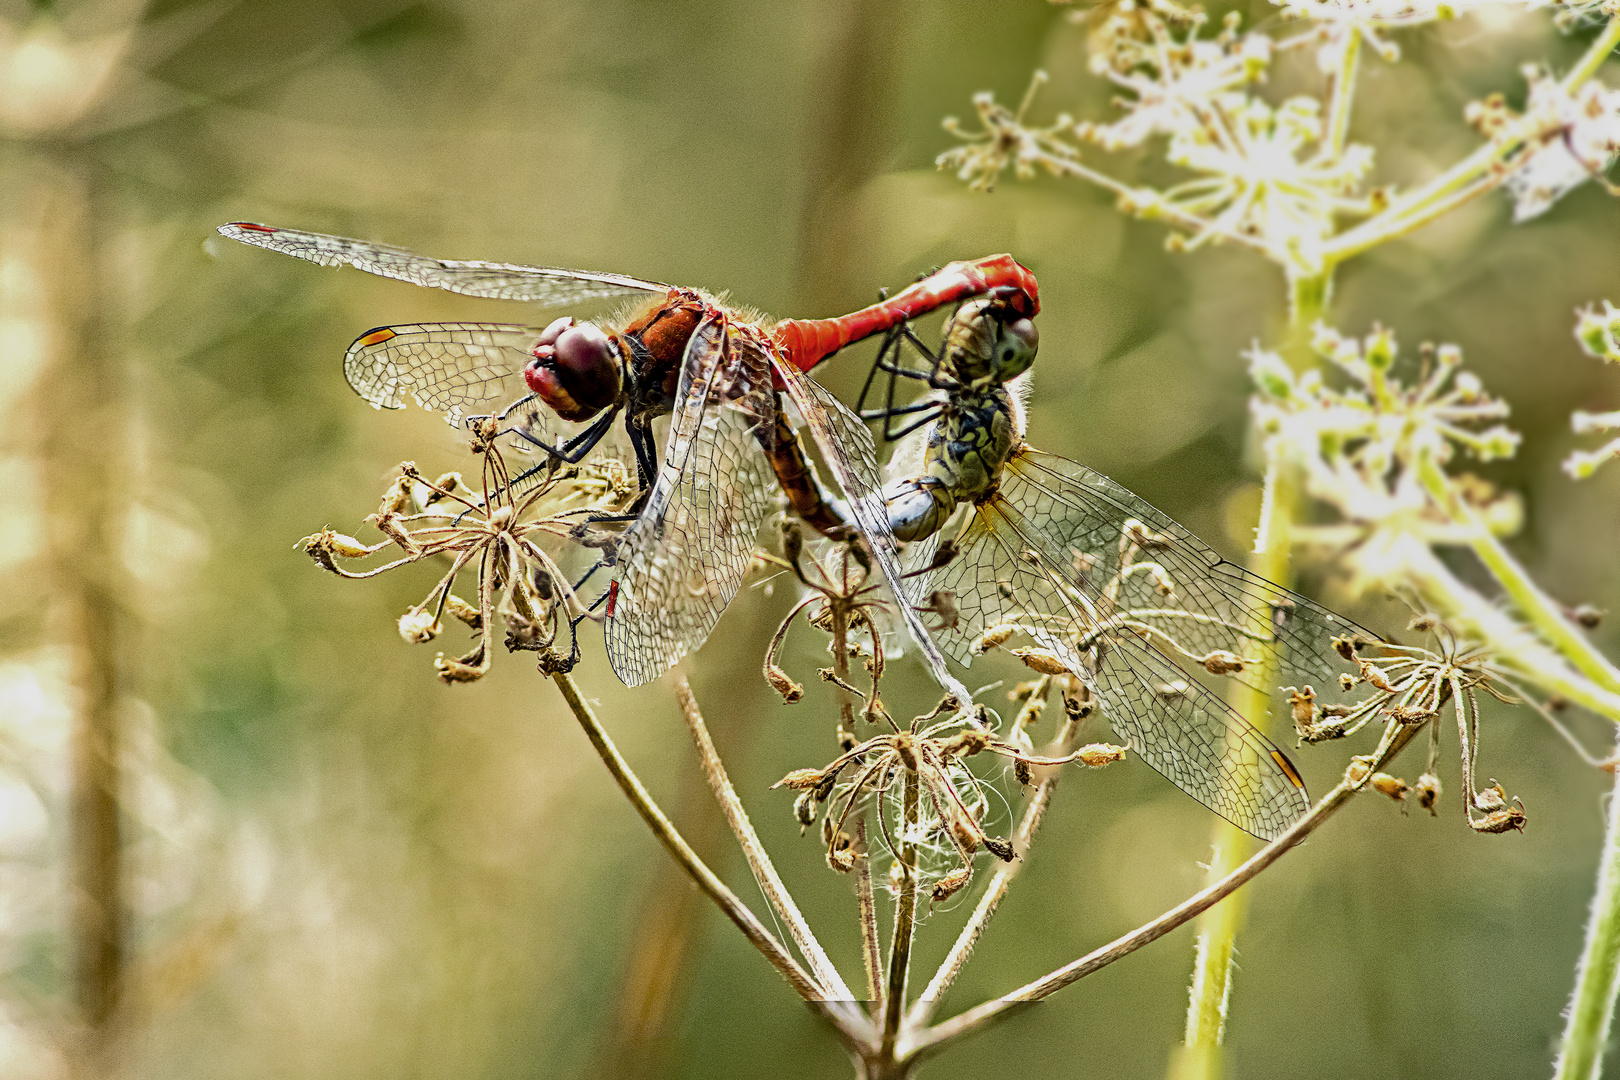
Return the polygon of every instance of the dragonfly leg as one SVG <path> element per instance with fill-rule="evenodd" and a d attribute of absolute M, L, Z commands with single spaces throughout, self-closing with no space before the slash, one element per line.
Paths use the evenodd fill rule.
<path fill-rule="evenodd" d="M 637 462 L 639 486 L 644 492 L 650 489 L 657 471 L 657 461 L 649 422 L 627 415 L 625 425 L 635 453 Z"/>

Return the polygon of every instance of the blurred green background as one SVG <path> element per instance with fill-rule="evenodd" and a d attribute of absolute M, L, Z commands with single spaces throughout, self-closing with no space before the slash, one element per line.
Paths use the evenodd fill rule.
<path fill-rule="evenodd" d="M 1054 75 L 1036 112 L 1104 116 L 1109 90 L 1085 73 L 1084 29 L 1046 2 L 863 3 L 269 2 L 18 4 L 0 6 L 0 712 L 0 1076 L 32 1080 L 75 1070 L 68 720 L 88 698 L 75 656 L 98 626 L 116 661 L 101 694 L 122 738 L 129 946 L 121 1002 L 108 1019 L 117 1071 L 131 1077 L 319 1078 L 850 1075 L 845 1055 L 756 953 L 687 887 L 612 785 L 554 691 L 523 657 L 502 657 L 480 685 L 440 686 L 427 648 L 404 645 L 392 622 L 432 584 L 430 568 L 352 584 L 315 571 L 293 542 L 325 525 L 356 532 L 402 458 L 431 474 L 467 464 L 462 442 L 434 416 L 371 411 L 344 385 L 338 359 L 355 333 L 391 321 L 528 318 L 517 309 L 310 265 L 213 238 L 218 223 L 241 218 L 393 242 L 433 255 L 599 268 L 711 288 L 784 317 L 840 313 L 947 260 L 1011 250 L 1041 278 L 1044 315 L 1030 440 L 1109 473 L 1233 555 L 1244 551 L 1257 495 L 1246 439 L 1244 347 L 1276 331 L 1283 291 L 1274 269 L 1235 249 L 1167 255 L 1160 227 L 1123 220 L 1097 192 L 1046 179 L 978 196 L 930 164 L 949 143 L 938 123 L 982 88 L 1015 102 L 1037 65 Z M 1229 1020 L 1232 1074 L 1247 1077 L 1510 1077 L 1547 1069 L 1592 887 L 1606 783 L 1529 712 L 1490 709 L 1480 768 L 1526 802 L 1526 834 L 1479 838 L 1460 821 L 1451 735 L 1439 819 L 1361 799 L 1254 885 Z M 1620 378 L 1580 354 L 1569 332 L 1575 306 L 1620 293 L 1620 213 L 1591 184 L 1530 225 L 1510 228 L 1506 199 L 1491 198 L 1345 269 L 1336 310 L 1347 333 L 1390 324 L 1406 344 L 1454 340 L 1527 435 L 1522 454 L 1487 474 L 1525 492 L 1529 522 L 1513 548 L 1558 598 L 1616 608 L 1619 468 L 1576 486 L 1560 473 L 1571 409 L 1620 406 Z M 1211 817 L 1143 766 L 1130 764 L 1065 780 L 1030 862 L 951 1000 L 961 1007 L 1007 990 L 1147 919 L 1200 884 Z M 743 594 L 688 669 L 743 796 L 783 872 L 846 973 L 857 972 L 852 894 L 768 783 L 832 755 L 828 696 L 784 708 L 758 677 L 758 649 L 791 598 Z M 1192 934 L 1186 929 L 941 1057 L 924 1074 L 1158 1077 L 1182 1029 Z M 1354 138 L 1379 144 L 1384 179 L 1424 178 L 1477 145 L 1461 107 L 1490 89 L 1521 93 L 1520 64 L 1574 55 L 1543 17 L 1497 15 L 1403 35 L 1400 65 L 1369 59 Z M 668 685 L 621 687 L 591 634 L 578 678 L 650 785 L 743 897 L 765 910 L 705 794 Z M 921 930 L 923 960 L 943 954 L 967 899 L 937 909 Z M 1296 755 L 1321 791 L 1361 743 Z M 921 709 L 928 692 L 919 665 L 896 665 L 888 699 Z M 839 357 L 833 389 L 857 388 L 865 353 Z M 824 657 L 806 636 L 788 654 L 801 678 Z M 1108 167 L 1152 176 L 1152 163 L 1128 155 Z M 1399 620 L 1397 609 L 1356 607 L 1365 620 Z M 972 685 L 1018 674 L 989 664 Z"/>

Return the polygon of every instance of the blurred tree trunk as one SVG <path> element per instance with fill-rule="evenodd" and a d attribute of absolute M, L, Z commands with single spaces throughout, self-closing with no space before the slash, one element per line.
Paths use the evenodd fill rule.
<path fill-rule="evenodd" d="M 892 0 L 834 0 L 818 7 L 821 35 L 811 76 L 804 200 L 800 226 L 799 290 L 808 309 L 819 314 L 876 298 L 851 298 L 850 283 L 861 263 L 865 241 L 850 218 L 851 203 L 866 183 L 889 169 L 892 161 L 898 60 L 912 5 Z"/>
<path fill-rule="evenodd" d="M 24 256 L 38 286 L 47 357 L 36 394 L 46 517 L 44 558 L 51 595 L 52 636 L 64 646 L 70 659 L 73 685 L 68 842 L 70 847 L 69 916 L 75 1006 L 83 1027 L 82 1072 L 98 1076 L 112 1067 L 108 1048 L 122 994 L 126 958 L 119 771 L 119 715 L 123 690 L 120 650 L 123 640 L 120 536 L 126 504 L 125 391 L 117 355 L 104 338 L 110 290 L 104 288 L 105 237 L 94 167 L 68 150 L 31 161 L 33 242 Z"/>

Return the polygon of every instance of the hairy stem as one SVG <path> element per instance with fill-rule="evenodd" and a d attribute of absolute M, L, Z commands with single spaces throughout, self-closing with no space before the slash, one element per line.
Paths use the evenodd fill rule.
<path fill-rule="evenodd" d="M 1239 897 L 1210 911 L 1200 919 L 1183 1048 L 1172 1060 L 1169 1075 L 1177 1080 L 1196 1080 L 1217 1075 L 1238 935 L 1246 919 L 1246 898 Z M 1291 579 L 1289 529 L 1299 502 L 1299 489 L 1292 469 L 1275 455 L 1267 462 L 1265 490 L 1248 569 L 1269 580 L 1286 586 Z M 1332 291 L 1330 275 L 1291 277 L 1289 320 L 1285 350 L 1290 363 L 1301 370 L 1311 362 L 1309 339 Z M 1231 823 L 1217 818 L 1212 829 L 1209 880 L 1214 883 L 1228 877 L 1253 849 L 1253 839 Z M 1264 732 L 1269 722 L 1269 695 L 1237 683 L 1233 688 L 1233 704 L 1249 724 Z M 1263 636 L 1270 628 L 1259 624 L 1254 629 Z"/>
<path fill-rule="evenodd" d="M 681 867 L 806 1001 L 831 1023 L 847 1046 L 859 1047 L 865 1044 L 865 1020 L 854 1012 L 852 1003 L 828 1000 L 828 992 L 807 973 L 775 937 L 698 856 L 652 798 L 581 695 L 569 674 L 558 671 L 550 675 L 604 764 L 640 816 Z"/>
<path fill-rule="evenodd" d="M 734 834 L 764 895 L 787 924 L 788 930 L 817 980 L 832 1000 L 849 1001 L 852 995 L 783 883 L 733 787 L 714 745 L 686 677 L 682 672 L 676 679 L 676 695 L 714 796 Z"/>
<path fill-rule="evenodd" d="M 1338 58 L 1333 76 L 1328 112 L 1328 120 L 1324 143 L 1325 152 L 1335 158 L 1341 156 L 1346 146 L 1354 96 L 1362 35 L 1359 28 L 1349 23 L 1339 26 L 1339 40 L 1334 43 L 1338 50 Z"/>
<path fill-rule="evenodd" d="M 1560 606 L 1540 589 L 1466 502 L 1453 489 L 1449 477 L 1428 454 L 1419 457 L 1415 465 L 1420 481 L 1433 499 L 1449 515 L 1469 528 L 1469 546 L 1501 585 L 1519 612 L 1573 667 L 1610 694 L 1620 694 L 1620 673 L 1565 616 Z"/>
<path fill-rule="evenodd" d="M 947 1042 L 976 1031 L 1022 1007 L 1046 997 L 1167 934 L 1222 901 L 1314 832 L 1360 790 L 1367 777 L 1385 766 L 1414 737 L 1420 726 L 1408 725 L 1390 734 L 1364 770 L 1352 766 L 1344 779 L 1295 824 L 1228 875 L 1152 921 L 1102 947 L 999 998 L 966 1011 L 923 1032 L 908 1050 L 908 1057 L 934 1054 Z"/>
<path fill-rule="evenodd" d="M 1600 1074 L 1620 982 L 1620 790 L 1610 792 L 1607 824 L 1597 886 L 1559 1055 L 1555 1064 L 1554 1080 L 1595 1080 Z"/>

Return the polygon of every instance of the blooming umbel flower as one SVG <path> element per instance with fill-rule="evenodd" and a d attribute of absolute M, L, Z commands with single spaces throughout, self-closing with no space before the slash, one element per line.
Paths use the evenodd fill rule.
<path fill-rule="evenodd" d="M 1604 176 L 1620 151 L 1620 90 L 1610 90 L 1595 80 L 1585 83 L 1571 96 L 1561 81 L 1542 68 L 1528 67 L 1525 72 L 1530 90 L 1522 123 L 1532 135 L 1524 156 L 1503 182 L 1514 201 L 1514 222 L 1522 222 L 1544 214 L 1553 204 L 1586 181 L 1600 182 L 1611 194 L 1620 193 Z M 1469 108 L 1469 118 L 1489 134 L 1501 116 L 1513 117 L 1497 98 Z"/>
<path fill-rule="evenodd" d="M 1443 467 L 1463 451 L 1483 463 L 1513 455 L 1520 436 L 1500 422 L 1509 415 L 1506 403 L 1487 394 L 1477 376 L 1462 369 L 1462 352 L 1452 345 L 1420 348 L 1416 372 L 1404 379 L 1396 372 L 1398 349 L 1393 333 L 1377 329 L 1361 342 L 1320 326 L 1312 344 L 1317 353 L 1347 379 L 1344 388 L 1334 387 L 1319 368 L 1297 375 L 1274 353 L 1255 348 L 1248 357 L 1258 391 L 1250 403 L 1271 454 L 1302 468 L 1309 494 L 1335 507 L 1343 520 L 1336 526 L 1297 526 L 1298 540 L 1346 551 L 1362 587 L 1403 587 L 1418 545 L 1465 542 L 1473 526 L 1459 522 L 1423 483 L 1418 466 L 1423 459 Z M 1497 533 L 1515 532 L 1523 515 L 1517 499 L 1472 476 L 1452 477 L 1455 490 Z"/>
<path fill-rule="evenodd" d="M 1587 354 L 1610 363 L 1620 364 L 1620 310 L 1605 300 L 1601 311 L 1589 307 L 1579 312 L 1575 334 Z M 1563 462 L 1563 468 L 1575 479 L 1588 479 L 1604 462 L 1620 456 L 1620 435 L 1595 450 L 1574 452 Z M 1620 411 L 1594 413 L 1578 410 L 1571 415 L 1572 428 L 1577 435 L 1620 430 Z"/>
<path fill-rule="evenodd" d="M 429 482 L 410 461 L 402 464 L 377 513 L 367 520 L 386 538 L 371 546 L 327 528 L 301 541 L 309 555 L 324 568 L 343 577 L 366 578 L 429 559 L 447 558 L 451 565 L 423 601 L 399 617 L 397 630 L 409 643 L 426 643 L 441 634 L 446 613 L 477 633 L 476 645 L 465 655 L 453 659 L 441 653 L 434 664 L 446 683 L 474 681 L 489 670 L 497 614 L 505 622 L 507 649 L 541 651 L 543 664 L 570 667 L 577 655 L 574 642 L 565 654 L 556 648 L 564 620 L 571 627 L 586 614 L 555 560 L 540 544 L 547 539 L 604 544 L 612 541 L 592 537 L 585 527 L 591 514 L 621 511 L 636 495 L 635 483 L 621 463 L 614 460 L 544 471 L 535 485 L 523 493 L 515 492 L 498 450 L 488 439 L 474 446 L 485 458 L 483 492 L 473 493 L 456 473 Z M 400 553 L 390 563 L 360 571 L 344 570 L 339 561 L 365 558 L 391 546 Z M 469 569 L 476 575 L 476 600 L 469 602 L 452 591 L 460 575 Z"/>

